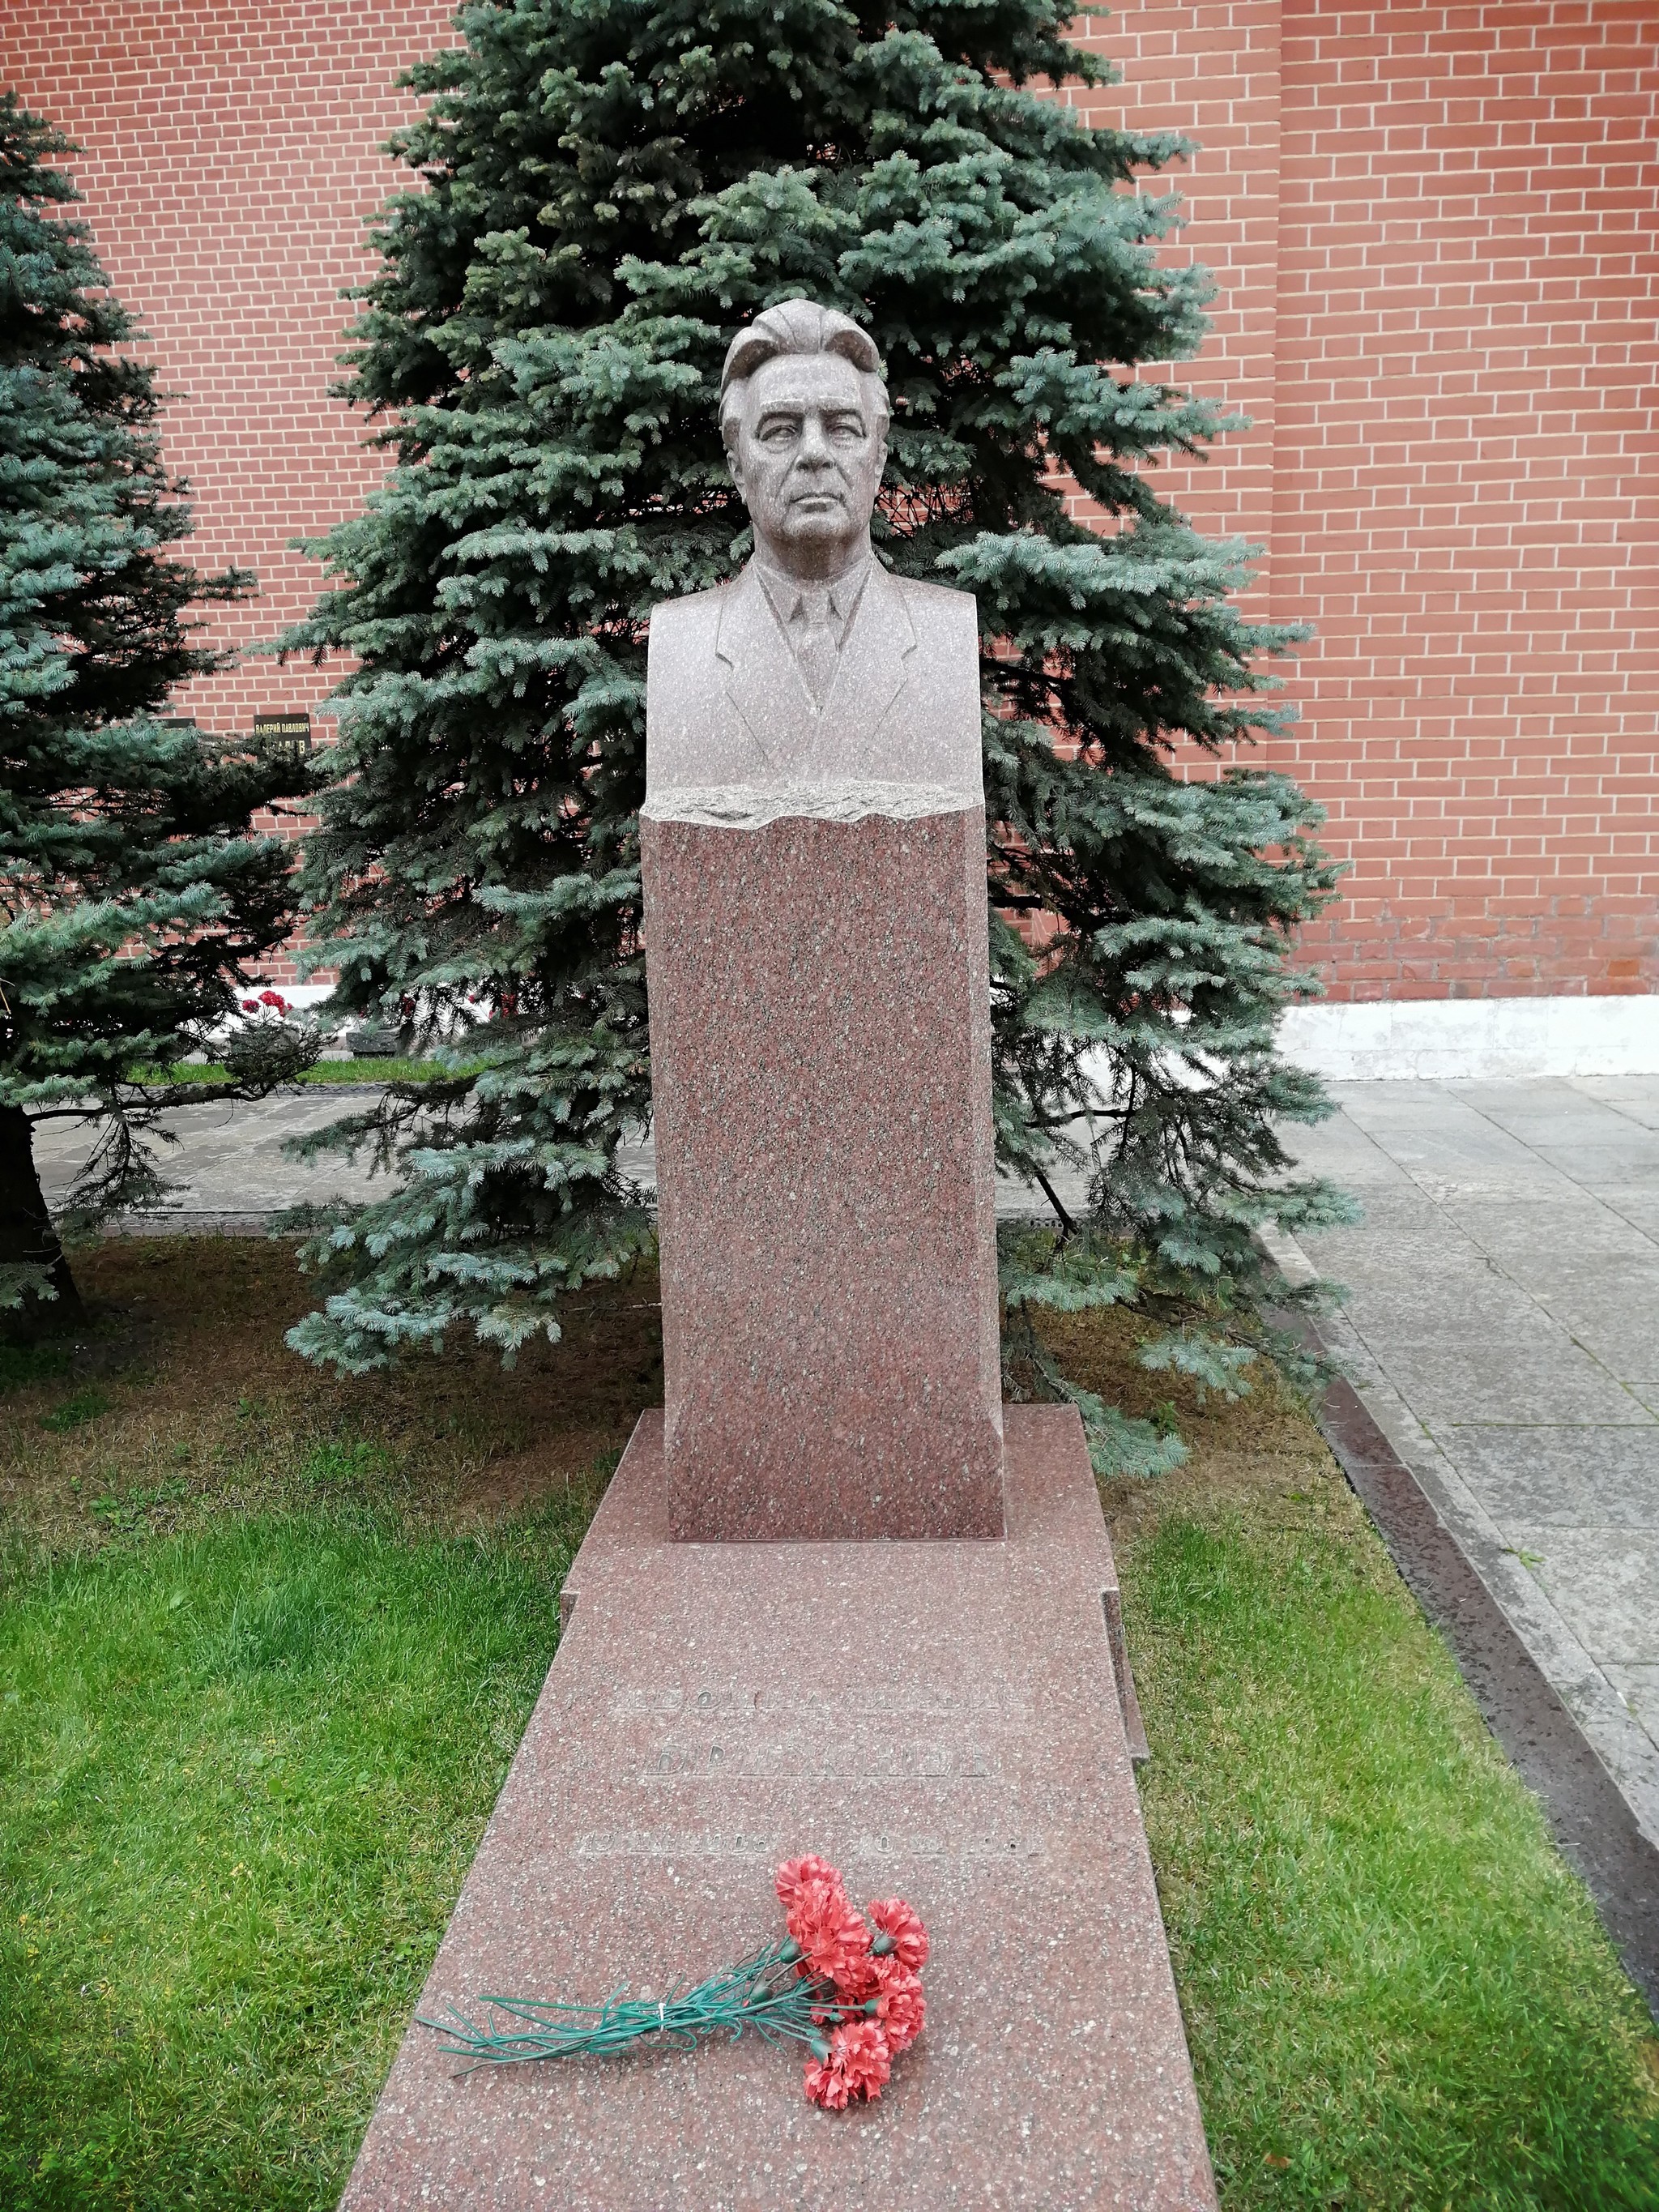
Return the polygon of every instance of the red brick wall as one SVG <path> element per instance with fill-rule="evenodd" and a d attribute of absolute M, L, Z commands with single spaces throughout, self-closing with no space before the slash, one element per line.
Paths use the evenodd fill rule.
<path fill-rule="evenodd" d="M 1128 0 L 1077 28 L 1124 67 L 1126 83 L 1091 100 L 1091 112 L 1189 131 L 1203 146 L 1176 179 L 1191 219 L 1174 252 L 1206 262 L 1221 283 L 1212 340 L 1182 375 L 1250 413 L 1253 430 L 1169 482 L 1200 526 L 1249 537 L 1266 549 L 1255 605 L 1318 626 L 1291 681 L 1302 720 L 1293 735 L 1255 756 L 1284 766 L 1331 810 L 1328 841 L 1354 864 L 1343 907 L 1306 944 L 1340 998 L 1654 989 L 1659 880 L 1655 757 L 1659 732 L 1659 9 L 1651 0 L 1515 0 L 1362 8 L 1332 0 Z M 361 231 L 397 173 L 375 149 L 409 108 L 390 80 L 410 59 L 452 40 L 447 9 L 421 0 L 285 0 L 262 7 L 217 0 L 13 0 L 0 25 L 0 75 L 84 143 L 77 169 L 112 281 L 147 321 L 167 384 L 188 395 L 170 413 L 167 450 L 196 485 L 198 561 L 258 568 L 264 595 L 221 625 L 235 640 L 266 635 L 310 603 L 317 573 L 285 545 L 352 511 L 377 471 L 355 424 L 324 395 L 348 309 L 337 295 L 367 268 Z M 315 704 L 326 678 L 258 664 L 200 687 L 190 702 L 211 727 L 245 728 L 255 708 Z"/>
<path fill-rule="evenodd" d="M 1274 475 L 1281 107 L 1280 0 L 1206 0 L 1206 4 L 1137 4 L 1127 0 L 1113 14 L 1080 15 L 1073 35 L 1116 64 L 1123 81 L 1110 91 L 1070 95 L 1091 121 L 1142 129 L 1176 129 L 1199 143 L 1188 159 L 1145 181 L 1148 194 L 1176 193 L 1182 199 L 1185 227 L 1163 256 L 1169 263 L 1201 263 L 1215 278 L 1218 295 L 1209 309 L 1213 328 L 1200 362 L 1149 368 L 1143 374 L 1195 386 L 1250 418 L 1251 428 L 1217 446 L 1202 463 L 1159 471 L 1159 482 L 1206 532 L 1247 538 L 1264 549 L 1254 605 L 1265 613 Z"/>
<path fill-rule="evenodd" d="M 1133 4 L 1089 27 L 1127 81 L 1101 112 L 1176 120 L 1204 143 L 1183 183 L 1192 214 L 1183 246 L 1223 277 L 1226 307 L 1192 380 L 1257 417 L 1249 457 L 1177 480 L 1194 517 L 1260 539 L 1271 612 L 1317 626 L 1291 684 L 1302 718 L 1294 737 L 1255 756 L 1284 766 L 1329 808 L 1328 842 L 1353 865 L 1342 907 L 1304 943 L 1340 998 L 1633 992 L 1659 988 L 1659 9 L 1651 0 L 1485 0 L 1485 4 Z"/>
<path fill-rule="evenodd" d="M 1356 996 L 1633 991 L 1658 986 L 1659 828 L 1655 803 L 1659 703 L 1659 12 L 1649 0 L 1490 0 L 1483 6 L 1287 7 L 1273 599 L 1319 625 L 1305 728 L 1289 760 L 1332 806 L 1357 864 L 1332 947 Z"/>

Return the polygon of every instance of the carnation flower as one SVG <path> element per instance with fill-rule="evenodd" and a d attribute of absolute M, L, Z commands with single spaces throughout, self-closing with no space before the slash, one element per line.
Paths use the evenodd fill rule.
<path fill-rule="evenodd" d="M 257 1014 L 259 1009 L 259 1000 L 251 997 L 241 999 L 240 1006 L 242 1012 Z"/>
<path fill-rule="evenodd" d="M 781 1863 L 775 1878 L 777 1894 L 787 1913 L 791 1910 L 797 1893 L 804 1883 L 815 1881 L 824 1882 L 836 1888 L 842 1887 L 842 1877 L 838 1870 L 820 1857 L 809 1855 Z"/>
<path fill-rule="evenodd" d="M 872 1901 L 868 1908 L 869 1917 L 881 1935 L 889 1940 L 884 1947 L 912 1972 L 919 1973 L 928 1956 L 929 1942 L 924 1924 L 909 1904 L 902 1899 Z"/>
<path fill-rule="evenodd" d="M 805 2094 L 809 2100 L 827 2110 L 842 2110 L 848 2105 L 852 2093 L 845 2075 L 831 2060 L 821 2061 L 811 2059 L 806 2064 L 804 2078 Z"/>
<path fill-rule="evenodd" d="M 875 1989 L 873 1969 L 876 1963 L 869 1949 L 860 1950 L 849 1948 L 843 1950 L 833 1977 L 837 1999 L 843 2007 L 860 2006 L 872 1996 Z"/>
<path fill-rule="evenodd" d="M 836 2028 L 830 2038 L 828 2059 L 810 2061 L 805 2073 L 805 2088 L 809 2100 L 827 2109 L 841 2110 L 857 2097 L 872 2100 L 878 2096 L 890 2076 L 891 2061 L 887 2039 L 875 2021 L 856 2021 Z"/>
<path fill-rule="evenodd" d="M 286 1002 L 281 994 L 273 990 L 268 988 L 258 993 L 258 1004 L 273 1007 L 279 1012 L 287 1012 Z"/>
<path fill-rule="evenodd" d="M 869 1981 L 877 2008 L 875 2015 L 891 2053 L 901 2051 L 921 2033 L 926 2020 L 926 2002 L 920 1978 L 894 1954 L 872 1959 L 868 1963 Z"/>
<path fill-rule="evenodd" d="M 833 1982 L 839 1991 L 850 1991 L 862 1980 L 872 1941 L 868 1926 L 837 1883 L 814 1878 L 801 1884 L 787 1912 L 789 1934 L 800 1947 L 802 1973 Z"/>

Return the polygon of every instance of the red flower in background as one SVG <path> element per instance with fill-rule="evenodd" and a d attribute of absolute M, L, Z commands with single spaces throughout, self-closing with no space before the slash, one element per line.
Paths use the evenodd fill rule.
<path fill-rule="evenodd" d="M 891 1952 L 911 1972 L 919 1974 L 928 1956 L 929 1943 L 926 1929 L 921 1919 L 906 1900 L 896 1898 L 872 1901 L 868 1908 L 869 1917 L 881 1935 L 888 1937 Z"/>
<path fill-rule="evenodd" d="M 259 992 L 258 1003 L 275 1008 L 278 1012 L 287 1012 L 287 1003 L 281 994 L 269 988 Z"/>
<path fill-rule="evenodd" d="M 809 2063 L 805 2075 L 808 2099 L 827 2109 L 842 2110 L 857 2098 L 870 2100 L 878 2096 L 890 2076 L 891 2061 L 888 2042 L 880 2027 L 870 2020 L 849 2021 L 832 2032 L 828 2060 Z"/>
<path fill-rule="evenodd" d="M 246 1012 L 252 1013 L 258 1012 L 259 1001 L 250 997 L 243 999 L 240 1002 L 241 1010 Z"/>

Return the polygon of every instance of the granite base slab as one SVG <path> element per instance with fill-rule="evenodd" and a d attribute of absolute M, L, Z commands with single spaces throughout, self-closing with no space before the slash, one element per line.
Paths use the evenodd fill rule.
<path fill-rule="evenodd" d="M 593 1999 L 626 1986 L 646 1996 L 715 1969 L 776 1932 L 772 1869 L 784 1856 L 816 1850 L 840 1863 L 856 1897 L 907 1894 L 932 1929 L 927 2027 L 878 2105 L 828 2115 L 805 2103 L 798 2056 L 754 2042 L 459 2075 L 428 2032 L 412 2027 L 393 2065 L 344 2196 L 347 2212 L 828 2212 L 861 2203 L 890 2212 L 1133 2208 L 1133 2212 L 1198 2212 L 1216 2199 L 1131 1764 L 1108 1631 L 1116 1576 L 1079 1422 L 1069 1407 L 1007 1408 L 1007 1534 L 987 1540 L 692 1544 L 668 1540 L 660 1413 L 643 1417 L 566 1585 L 567 1632 L 421 1999 L 422 2013 L 468 2002 L 482 1991 Z"/>

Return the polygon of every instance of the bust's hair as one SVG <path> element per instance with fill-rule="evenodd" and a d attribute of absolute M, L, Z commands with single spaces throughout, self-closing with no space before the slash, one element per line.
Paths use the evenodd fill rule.
<path fill-rule="evenodd" d="M 868 334 L 848 315 L 802 297 L 769 307 L 733 338 L 726 354 L 721 377 L 720 425 L 723 441 L 729 449 L 734 441 L 749 379 L 769 360 L 793 355 L 836 354 L 847 360 L 859 372 L 866 401 L 884 431 L 890 412 L 878 349 Z"/>

